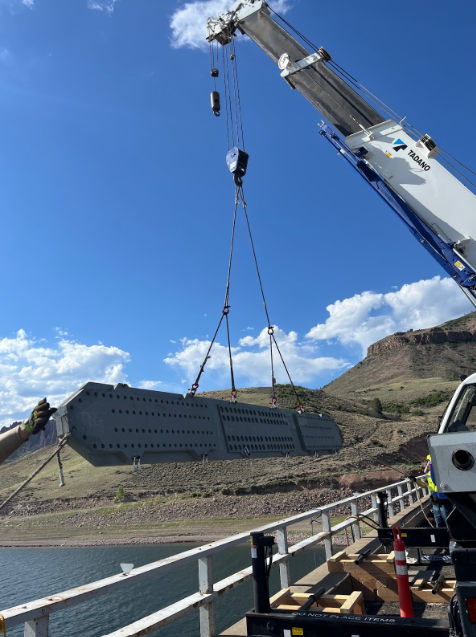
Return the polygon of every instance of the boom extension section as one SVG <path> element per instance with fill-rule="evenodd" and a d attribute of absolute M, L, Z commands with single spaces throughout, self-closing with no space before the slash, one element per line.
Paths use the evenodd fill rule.
<path fill-rule="evenodd" d="M 138 389 L 121 384 L 115 386 L 89 382 L 64 402 L 54 415 L 59 438 L 70 434 L 69 445 L 96 467 L 136 463 L 139 459 L 142 463 L 151 464 L 187 461 L 237 459 L 251 457 L 274 457 L 322 455 L 338 451 L 343 446 L 339 427 L 326 415 L 311 413 L 304 413 L 268 407 L 222 401 L 208 398 Z"/>
<path fill-rule="evenodd" d="M 235 3 L 230 11 L 216 19 L 209 19 L 207 27 L 207 39 L 211 41 L 216 39 L 220 44 L 228 44 L 237 30 L 248 35 L 282 70 L 282 75 L 293 89 L 298 89 L 329 122 L 342 134 L 346 136 L 384 121 L 382 116 L 324 63 L 330 57 L 322 48 L 319 53 L 311 54 L 273 19 L 266 3 L 260 0 L 243 0 Z"/>
<path fill-rule="evenodd" d="M 417 137 L 404 121 L 398 122 L 382 116 L 332 68 L 331 57 L 324 49 L 311 53 L 273 19 L 270 8 L 264 0 L 238 0 L 226 14 L 207 21 L 207 40 L 227 45 L 238 31 L 249 36 L 278 66 L 284 79 L 306 97 L 332 126 L 322 125 L 321 132 L 358 171 L 361 176 L 380 194 L 406 224 L 415 237 L 458 284 L 476 308 L 476 196 L 436 159 L 441 150 L 428 135 Z"/>

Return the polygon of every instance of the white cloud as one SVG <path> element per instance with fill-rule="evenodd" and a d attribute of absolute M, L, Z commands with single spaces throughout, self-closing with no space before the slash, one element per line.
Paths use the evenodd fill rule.
<path fill-rule="evenodd" d="M 150 390 L 159 390 L 161 385 L 162 385 L 162 381 L 142 380 L 139 384 L 139 388 Z"/>
<path fill-rule="evenodd" d="M 208 18 L 218 16 L 228 11 L 234 3 L 234 0 L 199 0 L 192 2 L 187 2 L 173 13 L 170 24 L 172 32 L 172 46 L 175 48 L 185 47 L 195 49 L 203 49 L 207 47 L 206 36 L 206 26 Z M 279 13 L 284 14 L 290 9 L 290 4 L 289 0 L 275 0 L 273 3 L 273 9 Z"/>
<path fill-rule="evenodd" d="M 313 341 L 337 339 L 342 345 L 359 345 L 365 354 L 369 345 L 394 332 L 432 327 L 459 316 L 474 309 L 466 297 L 451 279 L 437 276 L 430 279 L 403 285 L 399 290 L 381 294 L 367 291 L 341 301 L 337 301 L 326 308 L 330 315 L 325 323 L 317 325 L 310 330 L 306 337 Z"/>
<path fill-rule="evenodd" d="M 110 14 L 113 13 L 117 0 L 88 0 L 87 4 L 88 8 L 105 12 Z"/>
<path fill-rule="evenodd" d="M 292 331 L 287 334 L 276 326 L 275 336 L 293 380 L 298 383 L 312 383 L 322 373 L 331 370 L 345 370 L 349 365 L 345 360 L 328 357 L 316 356 L 317 347 L 307 343 L 303 344 L 299 342 L 297 333 Z M 240 385 L 270 385 L 270 363 L 268 331 L 266 327 L 256 338 L 249 336 L 239 339 L 239 345 L 232 348 L 233 362 L 235 377 Z M 181 370 L 190 382 L 194 381 L 210 344 L 210 340 L 190 339 L 185 338 L 181 340 L 182 348 L 169 356 L 163 361 L 169 365 Z M 205 377 L 213 376 L 213 382 L 223 385 L 229 383 L 229 356 L 227 347 L 215 341 L 210 358 L 206 366 Z M 275 373 L 277 381 L 281 383 L 289 382 L 278 355 L 275 351 Z"/>
<path fill-rule="evenodd" d="M 33 7 L 34 3 L 34 0 L 21 0 L 23 5 L 30 7 Z"/>
<path fill-rule="evenodd" d="M 19 330 L 15 337 L 0 339 L 0 426 L 9 424 L 24 417 L 41 397 L 47 396 L 52 405 L 57 405 L 86 382 L 93 381 L 115 384 L 127 380 L 124 367 L 130 358 L 128 353 L 116 347 L 99 344 L 90 346 L 62 338 L 51 347 L 45 346 L 43 340 L 38 341 L 28 336 L 24 330 Z"/>

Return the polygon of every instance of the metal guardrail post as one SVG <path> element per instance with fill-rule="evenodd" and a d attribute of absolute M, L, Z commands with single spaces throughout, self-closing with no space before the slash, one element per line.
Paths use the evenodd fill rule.
<path fill-rule="evenodd" d="M 372 508 L 376 509 L 377 507 L 377 499 L 376 494 L 371 494 L 371 496 Z M 375 511 L 373 514 L 373 518 L 376 523 L 379 524 L 379 518 L 378 511 Z"/>
<path fill-rule="evenodd" d="M 408 482 L 407 487 L 408 496 L 409 500 L 409 503 L 412 504 L 415 502 L 415 498 L 412 492 L 413 490 L 412 483 L 410 482 Z"/>
<path fill-rule="evenodd" d="M 354 536 L 356 540 L 360 540 L 361 538 L 361 534 L 360 521 L 356 521 L 352 526 L 353 526 Z M 351 514 L 354 515 L 358 515 L 358 506 L 357 501 L 353 501 L 352 503 L 351 501 Z"/>
<path fill-rule="evenodd" d="M 49 615 L 47 615 L 42 617 L 29 621 L 25 623 L 24 633 L 24 637 L 49 637 Z"/>
<path fill-rule="evenodd" d="M 324 538 L 324 544 L 326 556 L 326 559 L 330 559 L 332 557 L 333 553 L 332 540 L 332 536 Z M 329 532 L 331 529 L 330 514 L 327 510 L 322 513 L 322 523 L 324 532 Z"/>
<path fill-rule="evenodd" d="M 404 500 L 403 495 L 403 487 L 402 485 L 398 485 L 397 488 L 399 499 L 400 497 L 399 502 L 400 512 L 404 512 L 403 511 L 405 508 Z"/>
<path fill-rule="evenodd" d="M 213 592 L 212 559 L 212 555 L 198 559 L 199 579 L 199 590 L 200 594 L 209 594 Z M 214 609 L 213 601 L 211 603 L 199 608 L 200 626 L 200 637 L 213 637 L 215 634 Z"/>
<path fill-rule="evenodd" d="M 280 575 L 281 589 L 288 588 L 291 584 L 290 567 L 289 560 L 284 561 L 279 564 Z M 277 529 L 277 537 L 278 551 L 280 555 L 288 555 L 288 546 L 287 527 Z"/>
<path fill-rule="evenodd" d="M 392 497 L 391 489 L 386 489 L 387 498 L 388 516 L 389 517 L 393 517 L 395 514 L 393 502 Z"/>

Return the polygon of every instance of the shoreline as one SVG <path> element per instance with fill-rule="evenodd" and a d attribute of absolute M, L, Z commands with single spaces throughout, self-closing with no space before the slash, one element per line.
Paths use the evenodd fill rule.
<path fill-rule="evenodd" d="M 210 543 L 230 536 L 226 533 L 207 534 L 178 535 L 151 536 L 137 537 L 113 537 L 97 539 L 95 538 L 55 538 L 21 539 L 9 540 L 0 538 L 0 549 L 17 548 L 73 548 L 117 546 L 130 546 L 185 543 L 202 544 Z"/>

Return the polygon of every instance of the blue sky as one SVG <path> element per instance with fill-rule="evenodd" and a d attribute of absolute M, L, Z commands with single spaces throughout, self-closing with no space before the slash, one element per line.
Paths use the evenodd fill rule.
<path fill-rule="evenodd" d="M 223 300 L 235 188 L 224 161 L 227 148 L 224 118 L 214 118 L 209 107 L 211 84 L 208 50 L 199 46 L 206 15 L 228 4 L 223 0 L 187 3 L 152 0 L 0 0 L 0 207 L 2 214 L 0 349 L 0 424 L 22 414 L 38 396 L 50 395 L 57 401 L 87 380 L 117 381 L 175 391 L 187 390 L 219 317 Z M 277 68 L 253 43 L 242 41 L 237 47 L 247 150 L 251 156 L 245 191 L 272 320 L 296 381 L 311 387 L 321 387 L 361 359 L 367 345 L 395 330 L 434 325 L 471 309 L 469 303 L 392 213 L 318 135 L 319 114 L 281 79 Z M 332 53 L 334 60 L 464 163 L 473 164 L 476 41 L 474 35 L 476 8 L 473 2 L 461 0 L 453 11 L 445 2 L 387 4 L 371 0 L 363 6 L 349 0 L 337 0 L 328 7 L 310 0 L 278 1 L 291 23 Z M 269 384 L 268 357 L 262 332 L 265 321 L 244 224 L 239 218 L 231 293 L 231 324 L 240 386 Z M 224 388 L 229 385 L 223 335 L 200 389 Z"/>

